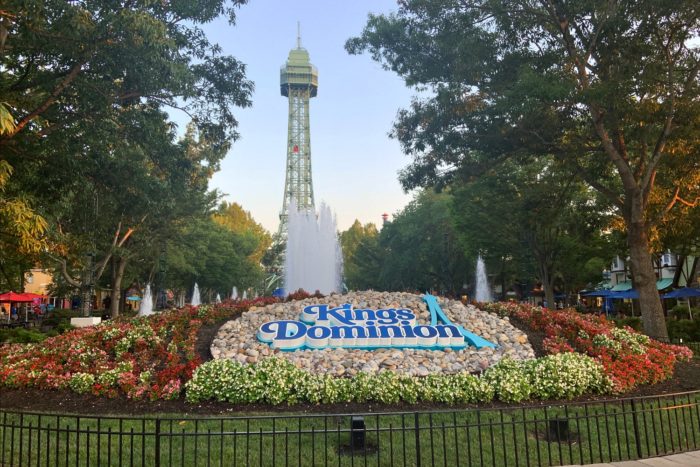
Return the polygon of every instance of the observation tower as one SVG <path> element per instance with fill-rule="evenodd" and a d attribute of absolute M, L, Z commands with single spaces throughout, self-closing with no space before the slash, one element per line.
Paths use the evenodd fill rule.
<path fill-rule="evenodd" d="M 312 179 L 310 141 L 309 100 L 317 95 L 318 83 L 318 73 L 316 67 L 311 64 L 307 50 L 302 47 L 300 33 L 298 29 L 297 47 L 291 50 L 285 65 L 280 70 L 280 90 L 282 95 L 288 98 L 289 105 L 288 116 L 288 134 L 285 182 L 283 204 L 280 216 L 280 224 L 278 234 L 286 239 L 288 208 L 293 198 L 299 210 L 315 209 Z"/>

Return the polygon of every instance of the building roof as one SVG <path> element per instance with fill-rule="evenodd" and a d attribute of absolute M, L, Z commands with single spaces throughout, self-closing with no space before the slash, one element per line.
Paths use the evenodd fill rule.
<path fill-rule="evenodd" d="M 632 281 L 625 281 L 618 284 L 612 288 L 612 292 L 623 292 L 632 289 Z M 667 288 L 671 286 L 674 280 L 669 278 L 663 278 L 665 279 L 660 279 L 656 281 L 656 286 L 657 290 L 662 290 Z"/>

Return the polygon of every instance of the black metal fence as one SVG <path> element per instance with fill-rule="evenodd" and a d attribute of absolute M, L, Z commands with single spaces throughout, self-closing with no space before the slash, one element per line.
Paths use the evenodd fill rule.
<path fill-rule="evenodd" d="M 453 466 L 460 465 L 496 466 L 530 466 L 580 464 L 631 460 L 700 449 L 700 391 L 668 395 L 544 406 L 422 412 L 296 415 L 212 418 L 145 417 L 141 418 L 54 415 L 0 411 L 0 466 L 64 465 L 68 466 L 123 465 L 153 466 L 234 465 L 248 466 L 367 465 Z"/>
<path fill-rule="evenodd" d="M 700 342 L 685 342 L 678 340 L 680 341 L 674 342 L 674 343 L 678 345 L 682 345 L 688 347 L 692 352 L 693 350 L 694 358 L 700 358 Z"/>

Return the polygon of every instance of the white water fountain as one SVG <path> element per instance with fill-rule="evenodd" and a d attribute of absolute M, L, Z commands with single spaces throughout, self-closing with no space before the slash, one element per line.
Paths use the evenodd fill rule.
<path fill-rule="evenodd" d="M 231 296 L 231 300 L 235 300 L 234 301 L 238 299 L 238 291 L 236 286 L 234 286 L 232 290 Z"/>
<path fill-rule="evenodd" d="M 195 281 L 194 288 L 191 302 L 191 306 L 197 306 L 201 305 L 200 291 L 199 290 L 198 285 Z"/>
<path fill-rule="evenodd" d="M 219 304 L 220 303 L 222 302 L 221 298 L 219 293 L 218 292 L 215 299 L 215 303 Z"/>
<path fill-rule="evenodd" d="M 138 316 L 149 316 L 153 314 L 153 298 L 150 286 L 150 284 L 147 284 L 142 300 L 139 307 Z"/>
<path fill-rule="evenodd" d="M 493 299 L 487 278 L 485 264 L 481 256 L 479 255 L 477 260 L 476 271 L 476 279 L 475 300 L 478 302 L 489 302 L 493 301 Z"/>
<path fill-rule="evenodd" d="M 293 201 L 289 206 L 288 221 L 288 232 L 285 256 L 284 275 L 284 287 L 287 294 L 294 292 L 300 289 L 312 293 L 317 290 L 326 295 L 335 292 L 340 292 L 342 283 L 342 253 L 338 239 L 336 221 L 329 207 L 322 203 L 318 215 L 312 210 L 297 210 L 296 205 Z"/>
<path fill-rule="evenodd" d="M 243 301 L 247 300 L 247 292 L 245 289 L 242 294 L 241 300 L 242 299 Z"/>

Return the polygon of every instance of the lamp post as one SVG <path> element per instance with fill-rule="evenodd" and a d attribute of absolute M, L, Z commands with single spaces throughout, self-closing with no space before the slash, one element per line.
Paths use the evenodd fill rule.
<path fill-rule="evenodd" d="M 166 251 L 166 247 L 164 243 L 161 249 L 159 259 L 159 269 L 157 281 L 156 298 L 156 309 L 163 309 L 167 308 L 167 301 L 166 282 L 165 284 L 166 276 L 166 263 L 165 259 Z"/>

